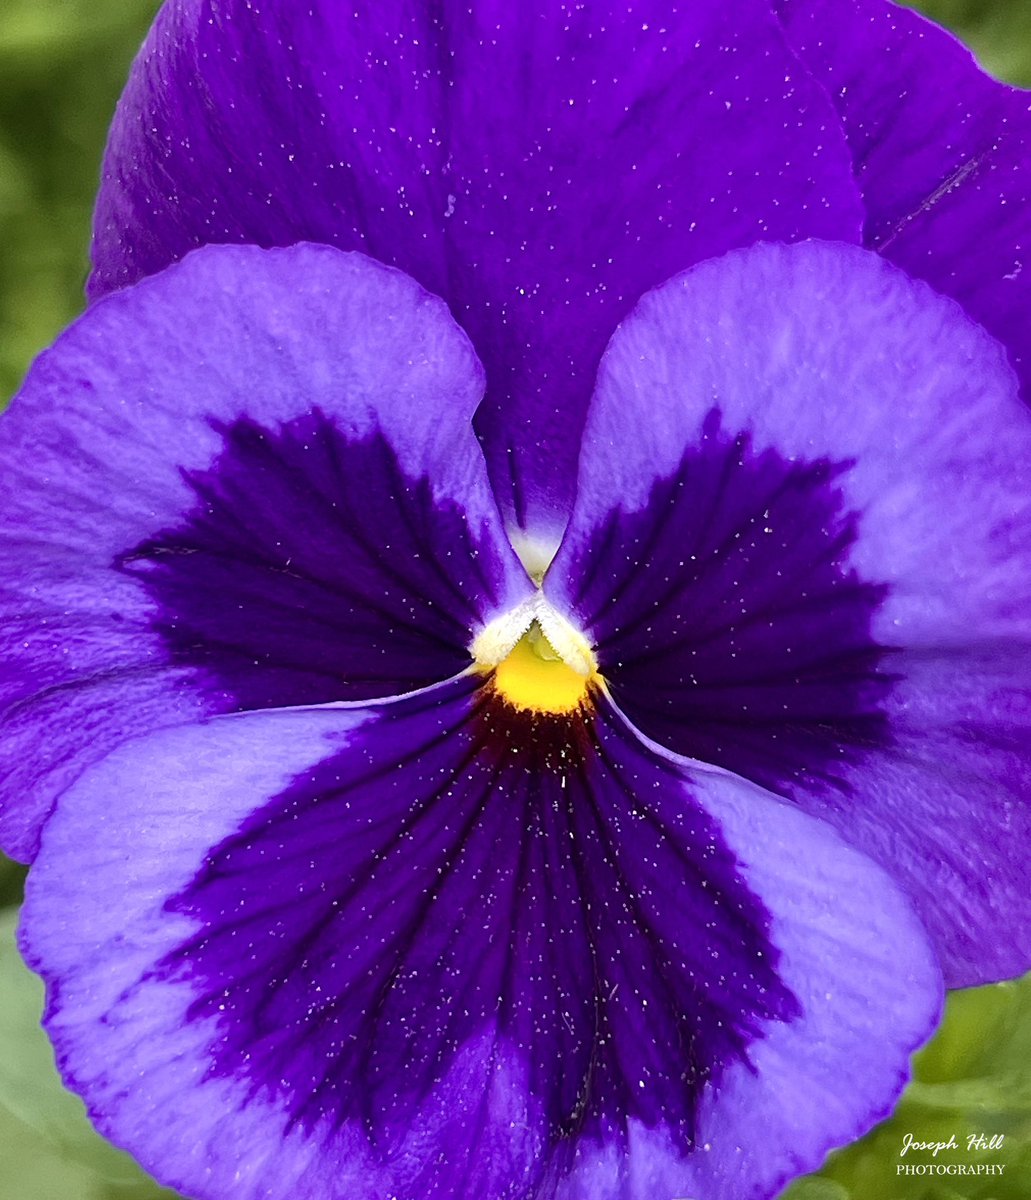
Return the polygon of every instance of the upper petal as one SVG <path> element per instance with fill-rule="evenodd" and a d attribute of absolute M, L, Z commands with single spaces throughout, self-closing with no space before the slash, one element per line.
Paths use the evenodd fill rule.
<path fill-rule="evenodd" d="M 737 779 L 691 768 L 644 745 L 602 698 L 594 716 L 530 720 L 501 704 L 490 690 L 467 678 L 384 706 L 246 714 L 155 735 L 119 749 L 72 787 L 48 825 L 30 883 L 23 938 L 50 985 L 47 1022 L 65 1072 L 104 1131 L 168 1183 L 210 1200 L 365 1200 L 388 1195 L 474 1200 L 531 1197 L 649 1200 L 664 1194 L 719 1200 L 766 1197 L 880 1116 L 898 1095 L 910 1051 L 927 1035 L 939 1009 L 939 978 L 921 927 L 884 874 L 822 825 Z M 111 796 L 128 796 L 113 820 Z"/>
<path fill-rule="evenodd" d="M 1031 92 L 1002 84 L 983 73 L 969 51 L 952 36 L 911 10 L 886 0 L 777 0 L 788 37 L 805 64 L 824 84 L 841 117 L 853 154 L 866 212 L 864 243 L 963 304 L 967 311 L 1004 344 L 1020 378 L 1024 400 L 1031 402 L 1031 273 L 1024 270 L 1031 247 L 1027 214 L 1031 201 Z"/>
<path fill-rule="evenodd" d="M 956 984 L 1016 973 L 1031 961 L 1031 905 L 1026 890 L 1031 667 L 1031 421 L 1000 347 L 950 303 L 866 250 L 815 243 L 792 247 L 762 246 L 703 265 L 649 295 L 617 334 L 605 358 L 585 439 L 576 511 L 545 587 L 550 598 L 585 629 L 617 700 L 640 727 L 667 746 L 759 781 L 829 820 L 906 882 Z"/>
<path fill-rule="evenodd" d="M 0 546 L 0 820 L 9 852 L 28 858 L 52 799 L 83 764 L 133 732 L 215 711 L 396 694 L 448 677 L 469 664 L 468 644 L 481 623 L 523 597 L 531 588 L 503 534 L 469 419 L 483 387 L 472 348 L 441 305 L 399 272 L 323 246 L 273 251 L 227 247 L 204 250 L 159 277 L 97 305 L 39 360 L 2 422 Z"/>
<path fill-rule="evenodd" d="M 578 442 L 600 355 L 614 328 L 642 293 L 680 268 L 759 238 L 858 237 L 861 215 L 844 140 L 830 102 L 795 60 L 764 0 L 698 1 L 675 8 L 649 0 L 621 5 L 458 3 L 349 7 L 330 2 L 173 0 L 166 4 L 134 70 L 112 129 L 97 213 L 92 292 L 95 296 L 161 268 L 200 243 L 239 240 L 277 246 L 305 238 L 362 250 L 404 270 L 447 300 L 488 370 L 487 396 L 478 420 L 497 494 L 510 520 L 543 535 L 561 530 L 571 497 Z"/>

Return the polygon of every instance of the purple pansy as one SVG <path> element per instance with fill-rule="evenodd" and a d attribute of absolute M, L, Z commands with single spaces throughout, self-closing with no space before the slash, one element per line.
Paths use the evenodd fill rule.
<path fill-rule="evenodd" d="M 50 987 L 47 1021 L 65 1075 L 104 1132 L 164 1181 L 201 1200 L 619 1200 L 764 1198 L 888 1112 L 939 1012 L 941 986 L 1001 978 L 1031 964 L 1028 869 L 1031 679 L 1031 415 L 1021 399 L 1024 286 L 1019 258 L 1027 99 L 984 78 L 943 34 L 878 0 L 666 7 L 338 6 L 177 0 L 163 8 L 116 118 L 99 210 L 92 309 L 39 360 L 1 426 L 0 830 L 10 851 L 32 860 L 22 943 Z M 909 104 L 907 74 L 929 61 L 956 84 Z M 982 258 L 957 256 L 957 230 L 971 230 L 998 206 Z"/>

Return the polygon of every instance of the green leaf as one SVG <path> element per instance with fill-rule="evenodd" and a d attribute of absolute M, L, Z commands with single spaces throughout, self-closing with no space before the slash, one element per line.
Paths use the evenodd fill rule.
<path fill-rule="evenodd" d="M 26 869 L 20 864 L 12 861 L 0 853 L 0 908 L 21 903 L 23 884 Z"/>
<path fill-rule="evenodd" d="M 814 1176 L 810 1176 L 797 1181 L 784 1196 L 794 1200 L 849 1200 L 849 1194 L 841 1185 L 828 1179 Z"/>
<path fill-rule="evenodd" d="M 1024 86 L 1031 86 L 1031 5 L 1024 0 L 908 0 L 910 5 L 951 30 L 973 49 L 984 69 L 998 78 Z"/>
<path fill-rule="evenodd" d="M 0 408 L 21 379 L 32 357 L 82 310 L 92 207 L 107 128 L 131 60 L 157 8 L 157 0 L 0 0 L 0 225 Z"/>

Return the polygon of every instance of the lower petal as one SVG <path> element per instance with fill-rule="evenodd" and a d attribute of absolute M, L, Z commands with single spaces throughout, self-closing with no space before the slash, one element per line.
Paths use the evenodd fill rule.
<path fill-rule="evenodd" d="M 771 1196 L 789 1175 L 816 1167 L 829 1148 L 852 1139 L 888 1110 L 906 1078 L 908 1054 L 929 1034 L 939 1007 L 939 978 L 921 928 L 888 879 L 823 825 L 724 773 L 699 771 L 643 742 L 600 695 L 595 712 L 560 718 L 515 713 L 487 686 L 469 677 L 390 704 L 244 714 L 154 735 L 121 748 L 72 787 L 48 825 L 29 888 L 22 940 L 50 987 L 47 1023 L 65 1074 L 103 1131 L 163 1181 L 203 1200 L 367 1200 L 388 1195 L 490 1200 L 516 1196 L 642 1200 L 666 1193 L 707 1199 Z"/>

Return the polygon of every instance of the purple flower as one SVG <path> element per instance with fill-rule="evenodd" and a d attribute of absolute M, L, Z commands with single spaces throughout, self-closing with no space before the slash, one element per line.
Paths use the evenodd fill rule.
<path fill-rule="evenodd" d="M 36 365 L 2 425 L 0 542 L 0 826 L 7 848 L 33 862 L 22 941 L 49 985 L 48 1026 L 65 1073 L 103 1131 L 167 1183 L 203 1200 L 632 1200 L 765 1198 L 888 1112 L 938 1014 L 941 987 L 1013 975 L 1031 962 L 1028 867 L 1031 681 L 1031 416 L 1019 397 L 1027 99 L 984 78 L 957 47 L 913 16 L 877 3 L 692 4 L 689 11 L 380 7 L 373 17 L 332 5 L 179 2 L 163 9 L 116 119 L 98 215 L 94 306 Z"/>

